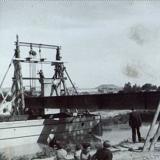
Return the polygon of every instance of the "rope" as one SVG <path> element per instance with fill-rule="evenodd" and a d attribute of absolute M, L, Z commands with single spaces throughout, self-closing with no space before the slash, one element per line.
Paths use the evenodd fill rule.
<path fill-rule="evenodd" d="M 66 74 L 69 79 L 70 83 L 71 81 L 72 86 L 74 89 L 77 95 L 78 95 L 78 93 L 70 77 L 67 71 L 66 72 L 66 67 L 64 70 Z"/>
<path fill-rule="evenodd" d="M 6 100 L 9 94 L 9 91 L 5 97 L 2 91 L 2 86 L 7 75 L 7 73 L 8 73 L 13 61 L 13 59 L 15 55 L 16 54 L 14 54 L 8 67 L 6 71 L 0 84 L 0 90 L 3 100 L 1 103 L 1 105 L 5 104 L 3 103 L 7 101 Z"/>
<path fill-rule="evenodd" d="M 7 71 L 6 71 L 0 84 L 0 90 L 2 86 L 6 77 L 9 70 L 12 64 L 13 60 L 13 59 L 15 55 L 12 57 L 12 58 L 10 63 L 7 69 Z"/>
<path fill-rule="evenodd" d="M 41 49 L 39 45 L 39 56 L 41 60 Z M 43 69 L 43 65 L 41 61 L 41 71 Z"/>
<path fill-rule="evenodd" d="M 66 67 L 64 70 L 69 80 L 72 85 L 72 86 L 74 89 L 77 95 L 78 95 L 78 93 L 69 75 L 66 69 Z M 77 114 L 79 111 L 76 107 L 75 109 Z"/>
<path fill-rule="evenodd" d="M 29 63 L 29 76 L 31 77 L 31 63 Z M 30 87 L 30 91 L 31 89 L 31 79 L 29 81 L 30 85 L 29 83 Z"/>

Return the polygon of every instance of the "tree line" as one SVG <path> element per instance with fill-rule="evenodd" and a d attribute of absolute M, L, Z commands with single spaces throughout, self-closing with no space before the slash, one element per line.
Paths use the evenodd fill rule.
<path fill-rule="evenodd" d="M 141 86 L 136 84 L 132 85 L 129 81 L 128 83 L 125 83 L 123 88 L 122 91 L 125 92 L 135 92 L 150 91 L 160 91 L 160 86 L 157 86 L 150 83 L 145 83 L 145 84 Z"/>

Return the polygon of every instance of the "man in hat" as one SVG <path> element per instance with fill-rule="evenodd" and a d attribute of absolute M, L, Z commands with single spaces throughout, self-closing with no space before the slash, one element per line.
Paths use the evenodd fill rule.
<path fill-rule="evenodd" d="M 90 143 L 83 143 L 82 145 L 82 149 L 80 157 L 80 160 L 91 160 L 90 150 L 91 148 Z"/>
<path fill-rule="evenodd" d="M 98 149 L 96 153 L 93 155 L 92 160 L 112 160 L 113 156 L 112 152 L 107 148 L 111 147 L 110 144 L 106 143 L 108 142 L 106 140 L 103 144 L 103 148 Z"/>
<path fill-rule="evenodd" d="M 140 129 L 142 122 L 141 117 L 138 111 L 135 111 L 133 107 L 132 110 L 132 111 L 129 116 L 129 125 L 132 129 L 132 139 L 135 144 L 136 140 L 136 134 L 137 132 L 139 142 L 141 142 L 141 136 Z"/>

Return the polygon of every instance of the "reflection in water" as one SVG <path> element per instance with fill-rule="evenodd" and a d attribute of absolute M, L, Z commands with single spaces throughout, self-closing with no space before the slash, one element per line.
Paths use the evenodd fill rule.
<path fill-rule="evenodd" d="M 128 124 L 125 125 L 124 124 L 120 125 L 108 126 L 108 130 L 106 126 L 104 126 L 103 136 L 101 137 L 102 141 L 108 140 L 112 145 L 114 145 L 118 144 L 123 141 L 127 140 L 131 141 L 131 135 L 132 137 L 130 126 L 129 128 Z M 142 137 L 146 137 L 147 133 L 149 129 L 149 125 L 147 124 L 148 125 L 143 125 L 141 128 Z"/>

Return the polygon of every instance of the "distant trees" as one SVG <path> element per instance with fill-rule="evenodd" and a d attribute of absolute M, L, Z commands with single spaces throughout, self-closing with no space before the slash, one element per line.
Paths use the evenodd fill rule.
<path fill-rule="evenodd" d="M 125 92 L 133 92 L 148 91 L 160 91 L 160 86 L 158 86 L 148 83 L 143 84 L 145 85 L 139 86 L 137 84 L 131 85 L 131 83 L 129 82 L 127 83 L 125 83 L 123 88 L 122 91 Z"/>
<path fill-rule="evenodd" d="M 145 84 L 141 87 L 142 89 L 143 90 L 148 91 L 153 90 L 157 90 L 157 86 L 155 85 L 149 84 L 151 83 L 147 83 Z"/>
<path fill-rule="evenodd" d="M 127 92 L 131 92 L 132 91 L 132 87 L 130 82 L 127 83 L 126 82 L 123 88 L 123 91 Z"/>
<path fill-rule="evenodd" d="M 141 91 L 141 87 L 135 84 L 134 84 L 132 88 L 133 93 L 134 92 L 138 92 Z"/>

